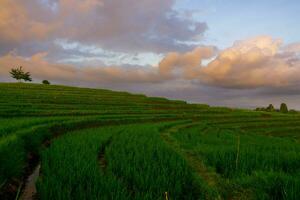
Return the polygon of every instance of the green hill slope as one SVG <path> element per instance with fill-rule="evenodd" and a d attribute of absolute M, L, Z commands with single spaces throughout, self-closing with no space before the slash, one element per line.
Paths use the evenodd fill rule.
<path fill-rule="evenodd" d="M 221 108 L 198 104 L 189 104 L 185 102 L 107 90 L 48 85 L 0 83 L 0 199 L 13 199 L 26 190 L 26 178 L 39 162 L 41 166 L 40 177 L 37 184 L 37 195 L 42 199 L 163 199 L 167 197 L 171 199 L 215 199 L 242 198 L 265 199 L 271 198 L 300 199 L 300 144 L 300 115 L 260 112 L 237 109 Z"/>

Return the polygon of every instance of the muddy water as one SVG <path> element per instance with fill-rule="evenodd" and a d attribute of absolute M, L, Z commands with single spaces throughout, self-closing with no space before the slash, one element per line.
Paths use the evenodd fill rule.
<path fill-rule="evenodd" d="M 36 195 L 37 190 L 36 189 L 36 183 L 39 176 L 40 170 L 40 164 L 38 164 L 38 165 L 34 170 L 32 174 L 28 177 L 25 187 L 22 194 L 20 198 L 22 200 L 33 200 L 35 195 Z"/>

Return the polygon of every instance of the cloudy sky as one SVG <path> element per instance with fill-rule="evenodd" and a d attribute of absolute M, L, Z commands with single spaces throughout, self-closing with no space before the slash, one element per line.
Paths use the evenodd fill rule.
<path fill-rule="evenodd" d="M 300 2 L 296 0 L 253 0 L 249 1 L 231 0 L 41 0 L 0 0 L 0 81 L 13 81 L 9 76 L 9 71 L 12 67 L 21 66 L 30 71 L 35 83 L 47 78 L 51 83 L 124 90 L 158 96 L 162 96 L 209 104 L 239 107 L 250 107 L 262 106 L 272 103 L 277 106 L 283 101 L 293 108 L 300 109 Z"/>

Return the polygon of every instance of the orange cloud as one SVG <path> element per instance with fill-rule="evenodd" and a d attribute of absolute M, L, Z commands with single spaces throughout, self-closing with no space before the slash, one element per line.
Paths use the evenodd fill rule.
<path fill-rule="evenodd" d="M 39 21 L 30 17 L 30 12 L 21 4 L 16 1 L 6 0 L 1 0 L 0 13 L 0 41 L 11 42 L 15 42 L 19 43 L 31 39 L 39 40 L 46 39 L 49 34 L 54 31 L 57 27 L 57 23 L 47 23 Z"/>
<path fill-rule="evenodd" d="M 14 67 L 19 66 L 23 66 L 25 70 L 31 72 L 33 79 L 47 79 L 60 82 L 62 81 L 67 82 L 107 83 L 120 82 L 124 82 L 128 83 L 133 82 L 158 82 L 163 80 L 158 76 L 158 74 L 153 68 L 147 69 L 132 68 L 128 68 L 115 66 L 111 66 L 85 67 L 79 68 L 68 64 L 50 63 L 46 60 L 47 52 L 43 52 L 34 55 L 28 58 L 23 57 L 11 54 L 6 55 L 0 58 L 0 76 L 5 77 L 9 77 L 9 71 Z"/>
<path fill-rule="evenodd" d="M 297 57 L 293 55 L 287 55 L 283 54 L 288 50 L 282 50 L 282 41 L 277 39 L 273 39 L 267 36 L 258 37 L 243 41 L 236 42 L 232 47 L 224 50 L 218 55 L 216 59 L 209 63 L 207 67 L 202 68 L 199 79 L 205 83 L 223 87 L 239 88 L 272 87 L 280 87 L 292 85 L 300 81 L 299 74 L 300 76 L 300 64 Z M 293 58 L 297 64 L 293 66 L 289 61 Z"/>
<path fill-rule="evenodd" d="M 10 68 L 21 65 L 27 70 L 31 72 L 34 78 L 39 79 L 47 79 L 68 82 L 107 83 L 160 83 L 175 80 L 182 80 L 193 81 L 219 87 L 236 88 L 280 87 L 290 87 L 300 84 L 300 52 L 297 44 L 292 44 L 285 46 L 281 45 L 283 41 L 266 36 L 261 36 L 252 39 L 236 42 L 232 47 L 218 52 L 215 47 L 209 46 L 198 47 L 191 51 L 184 53 L 172 52 L 167 54 L 156 67 L 101 66 L 95 67 L 83 66 L 79 68 L 69 64 L 53 63 L 48 62 L 46 58 L 47 53 L 39 53 L 27 58 L 11 54 L 0 57 L 0 75 L 3 77 L 8 77 Z M 204 60 L 207 64 L 203 64 Z"/>
<path fill-rule="evenodd" d="M 280 87 L 288 87 L 300 84 L 300 46 L 298 42 L 283 47 L 282 40 L 278 39 L 274 39 L 268 36 L 260 36 L 249 39 L 235 42 L 232 47 L 219 51 L 217 56 L 213 59 L 212 58 L 216 52 L 215 48 L 211 47 L 200 47 L 188 52 L 182 54 L 174 52 L 167 54 L 165 58 L 160 62 L 159 67 L 160 74 L 164 77 L 182 78 L 188 80 L 196 80 L 202 83 L 219 87 L 236 88 Z M 204 65 L 202 63 L 203 59 L 210 59 L 211 61 Z"/>
<path fill-rule="evenodd" d="M 191 51 L 186 53 L 182 54 L 175 52 L 168 53 L 161 61 L 159 64 L 159 71 L 161 75 L 165 77 L 169 77 L 176 76 L 176 74 L 180 76 L 183 76 L 188 79 L 194 78 L 199 72 L 203 60 L 211 58 L 216 52 L 216 48 L 211 46 L 207 46 L 209 47 L 198 47 Z"/>
<path fill-rule="evenodd" d="M 180 15 L 174 8 L 175 1 L 145 0 L 141 1 L 131 0 L 122 1 L 118 0 L 61 0 L 57 1 L 25 0 L 0 0 L 0 45 L 6 46 L 6 53 L 23 45 L 45 45 L 45 43 L 51 43 L 56 39 L 66 39 L 71 41 L 84 43 L 88 45 L 92 44 L 102 48 L 116 51 L 131 52 L 167 52 L 173 49 L 186 50 L 191 46 L 183 42 L 189 41 L 193 41 L 201 36 L 207 28 L 206 24 L 190 19 L 182 19 Z"/>

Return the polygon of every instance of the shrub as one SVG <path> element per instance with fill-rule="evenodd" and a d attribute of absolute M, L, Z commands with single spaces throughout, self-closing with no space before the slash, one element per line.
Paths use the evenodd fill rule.
<path fill-rule="evenodd" d="M 50 85 L 50 82 L 47 80 L 43 80 L 42 83 L 46 85 Z"/>

